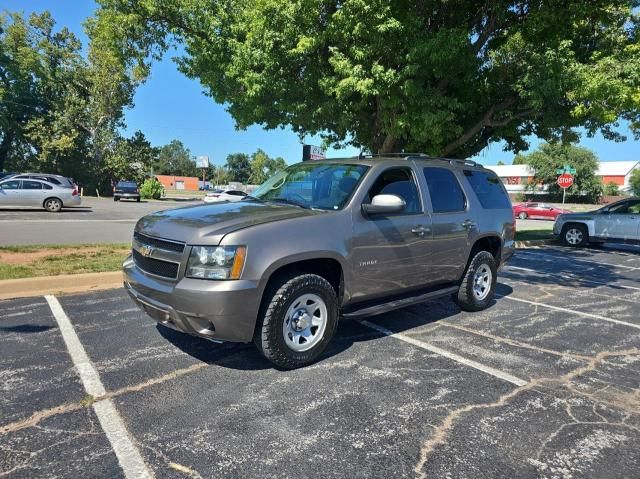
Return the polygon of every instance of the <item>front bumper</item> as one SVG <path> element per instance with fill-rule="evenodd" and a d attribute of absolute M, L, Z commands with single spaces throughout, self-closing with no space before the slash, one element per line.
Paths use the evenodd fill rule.
<path fill-rule="evenodd" d="M 157 322 L 173 329 L 196 336 L 223 341 L 248 342 L 252 340 L 260 303 L 260 296 L 255 282 L 243 280 L 211 281 L 187 278 L 183 278 L 176 282 L 154 277 L 140 270 L 129 256 L 123 263 L 124 287 L 137 305 Z"/>

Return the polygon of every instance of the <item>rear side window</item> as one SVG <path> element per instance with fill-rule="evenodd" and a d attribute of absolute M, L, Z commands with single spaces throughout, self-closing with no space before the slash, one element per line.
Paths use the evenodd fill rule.
<path fill-rule="evenodd" d="M 499 179 L 494 174 L 482 171 L 465 170 L 464 174 L 484 209 L 510 209 L 511 205 L 507 195 Z M 544 208 L 547 205 L 539 205 Z"/>
<path fill-rule="evenodd" d="M 466 206 L 466 199 L 458 181 L 454 174 L 449 169 L 434 167 L 425 167 L 423 170 L 428 186 L 434 213 L 439 213 L 461 211 L 465 210 Z"/>
<path fill-rule="evenodd" d="M 29 178 L 37 179 L 49 182 L 57 185 L 61 185 L 61 183 L 59 179 L 54 177 L 33 175 Z"/>
<path fill-rule="evenodd" d="M 42 188 L 42 183 L 35 181 L 23 180 L 22 185 L 22 189 L 25 190 L 41 190 Z"/>

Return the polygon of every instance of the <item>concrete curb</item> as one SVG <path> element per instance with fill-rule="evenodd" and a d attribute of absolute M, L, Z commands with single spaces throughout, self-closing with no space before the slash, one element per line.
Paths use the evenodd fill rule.
<path fill-rule="evenodd" d="M 523 249 L 524 248 L 530 248 L 548 245 L 557 245 L 560 243 L 554 239 L 545 239 L 543 240 L 535 240 L 515 241 L 515 247 Z"/>
<path fill-rule="evenodd" d="M 117 288 L 122 287 L 123 279 L 121 270 L 113 272 L 91 273 L 28 278 L 9 280 L 0 280 L 0 300 L 27 297 L 40 296 L 51 294 L 85 292 Z"/>

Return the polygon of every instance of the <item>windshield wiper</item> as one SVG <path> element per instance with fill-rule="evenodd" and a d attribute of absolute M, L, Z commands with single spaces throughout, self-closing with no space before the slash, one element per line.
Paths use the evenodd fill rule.
<path fill-rule="evenodd" d="M 310 207 L 301 203 L 289 199 L 287 198 L 277 197 L 275 198 L 271 198 L 265 201 L 272 202 L 283 203 L 288 204 L 306 209 L 310 209 Z"/>

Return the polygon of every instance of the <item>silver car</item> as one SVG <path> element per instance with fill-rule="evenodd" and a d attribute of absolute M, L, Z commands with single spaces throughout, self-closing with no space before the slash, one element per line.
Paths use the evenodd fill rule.
<path fill-rule="evenodd" d="M 76 187 L 66 187 L 35 179 L 17 179 L 15 176 L 8 179 L 0 182 L 0 207 L 4 208 L 21 207 L 34 207 L 43 208 L 48 211 L 53 212 L 59 212 L 63 207 L 72 206 L 79 206 L 82 202 L 78 191 Z"/>
<path fill-rule="evenodd" d="M 594 211 L 578 213 L 561 214 L 555 222 L 553 232 L 565 245 L 576 247 L 581 247 L 589 243 L 617 242 L 619 243 L 640 244 L 640 198 L 634 197 L 616 202 Z"/>

